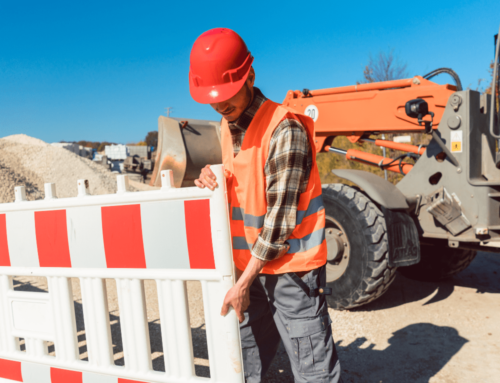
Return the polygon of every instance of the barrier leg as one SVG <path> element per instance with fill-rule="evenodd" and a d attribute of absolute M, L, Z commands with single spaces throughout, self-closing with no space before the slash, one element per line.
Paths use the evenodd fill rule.
<path fill-rule="evenodd" d="M 101 366 L 105 367 L 114 364 L 111 343 L 111 336 L 106 286 L 105 280 L 100 278 L 80 278 L 85 326 L 85 330 L 89 362 L 92 365 Z"/>
<path fill-rule="evenodd" d="M 47 277 L 49 292 L 53 314 L 54 328 L 54 339 L 56 358 L 61 361 L 72 362 L 79 359 L 79 353 L 76 332 L 76 326 L 74 305 L 72 287 L 70 278 L 62 277 Z M 30 346 L 27 343 L 27 352 Z"/>
<path fill-rule="evenodd" d="M 221 317 L 220 313 L 225 294 L 232 285 L 232 280 L 221 282 L 201 281 L 202 286 L 207 335 L 208 350 L 210 363 L 210 368 L 211 378 L 215 381 L 222 381 L 243 383 L 244 381 L 242 362 L 242 353 L 240 345 L 240 336 L 238 323 L 235 312 L 231 309 L 225 317 Z"/>
<path fill-rule="evenodd" d="M 12 277 L 5 275 L 0 275 L 0 352 L 5 353 L 10 353 L 19 350 L 19 343 L 17 338 L 12 335 L 10 318 L 11 312 L 7 297 L 8 292 L 12 289 Z"/>
<path fill-rule="evenodd" d="M 157 280 L 158 299 L 160 315 L 166 375 L 174 377 L 191 378 L 194 374 L 194 361 L 187 295 L 186 282 L 178 280 Z"/>
<path fill-rule="evenodd" d="M 145 373 L 152 370 L 151 351 L 145 299 L 144 282 L 138 279 L 116 279 L 120 316 L 121 329 L 125 364 L 125 369 L 131 371 Z"/>

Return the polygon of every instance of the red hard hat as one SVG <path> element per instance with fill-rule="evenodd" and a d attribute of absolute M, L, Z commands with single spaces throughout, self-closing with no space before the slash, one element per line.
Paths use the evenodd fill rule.
<path fill-rule="evenodd" d="M 226 101 L 235 95 L 243 86 L 249 74 L 253 59 L 244 41 L 236 32 L 226 28 L 216 28 L 208 31 L 199 36 L 192 47 L 190 58 L 189 82 L 191 95 L 195 101 L 205 104 Z"/>

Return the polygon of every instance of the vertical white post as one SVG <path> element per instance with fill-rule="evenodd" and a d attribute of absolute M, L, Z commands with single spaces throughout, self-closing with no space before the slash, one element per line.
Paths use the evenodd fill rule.
<path fill-rule="evenodd" d="M 25 186 L 18 186 L 16 187 L 15 188 L 15 202 L 21 202 L 26 201 L 26 193 Z"/>
<path fill-rule="evenodd" d="M 11 308 L 8 301 L 7 297 L 8 291 L 12 289 L 12 277 L 5 275 L 0 275 L 0 351 L 3 353 L 11 353 L 19 349 L 19 344 L 18 339 L 12 336 L 11 327 L 11 322 L 10 318 L 11 314 Z"/>
<path fill-rule="evenodd" d="M 118 296 L 121 328 L 125 365 L 126 370 L 137 373 L 146 373 L 152 369 L 151 353 L 149 333 L 147 318 L 145 294 L 143 281 L 138 279 L 116 279 L 116 283 Z"/>
<path fill-rule="evenodd" d="M 179 360 L 180 356 L 177 351 L 176 338 L 175 319 L 173 307 L 172 287 L 171 285 L 172 281 L 168 280 L 156 280 L 158 296 L 158 302 L 160 317 L 161 330 L 163 347 L 165 371 L 166 375 L 170 377 L 177 378 L 180 376 L 180 362 Z"/>
<path fill-rule="evenodd" d="M 227 363 L 224 359 L 221 353 L 217 353 L 216 339 L 220 342 L 224 342 L 225 338 L 224 329 L 220 329 L 217 322 L 222 320 L 222 317 L 218 318 L 213 318 L 214 312 L 213 308 L 209 305 L 215 305 L 220 301 L 219 296 L 221 295 L 218 282 L 216 282 L 215 286 L 209 285 L 207 281 L 201 281 L 203 303 L 204 307 L 205 323 L 208 355 L 210 370 L 210 377 L 215 381 L 225 376 L 224 372 L 220 369 L 221 361 L 223 364 L 222 366 L 224 370 Z M 210 294 L 216 294 L 215 297 Z"/>
<path fill-rule="evenodd" d="M 165 365 L 165 371 L 168 376 L 190 379 L 194 375 L 194 361 L 187 295 L 186 285 L 185 281 L 157 280 L 157 286 L 162 336 Z"/>
<path fill-rule="evenodd" d="M 54 328 L 54 339 L 56 358 L 61 361 L 72 362 L 79 359 L 79 352 L 77 340 L 75 316 L 72 287 L 70 278 L 62 277 L 47 277 L 51 306 L 53 314 Z"/>
<path fill-rule="evenodd" d="M 214 247 L 216 268 L 222 277 L 222 281 L 201 281 L 202 286 L 206 326 L 211 378 L 220 381 L 243 382 L 244 379 L 239 328 L 239 324 L 234 310 L 230 310 L 224 318 L 219 315 L 225 295 L 234 283 L 234 268 L 232 260 L 232 253 L 226 191 L 225 186 L 224 169 L 222 165 L 211 166 L 219 185 L 210 199 L 212 238 Z"/>
<path fill-rule="evenodd" d="M 114 364 L 113 357 L 108 305 L 106 287 L 106 283 L 104 279 L 96 278 L 80 278 L 85 326 L 85 330 L 89 362 L 92 365 L 106 367 L 110 366 Z"/>
<path fill-rule="evenodd" d="M 187 289 L 185 281 L 176 280 L 172 281 L 173 307 L 175 314 L 175 320 L 176 322 L 178 351 L 181 356 L 181 363 L 180 368 L 182 377 L 190 378 L 194 373 L 194 358 L 192 345 L 192 341 L 187 294 Z"/>
<path fill-rule="evenodd" d="M 161 183 L 162 185 L 161 190 L 168 190 L 171 188 L 175 188 L 174 179 L 172 170 L 165 170 L 161 171 Z"/>
<path fill-rule="evenodd" d="M 77 197 L 84 197 L 90 194 L 89 187 L 89 181 L 84 179 L 81 179 L 77 181 L 78 193 Z"/>
<path fill-rule="evenodd" d="M 224 169 L 222 165 L 216 165 L 211 167 L 218 181 L 218 186 L 215 190 L 214 195 L 210 199 L 211 220 L 212 239 L 214 248 L 215 264 L 217 269 L 225 278 L 228 277 L 233 280 L 233 267 L 232 256 L 231 239 L 226 191 L 226 185 L 224 175 Z"/>
<path fill-rule="evenodd" d="M 129 179 L 128 175 L 118 175 L 117 178 L 117 194 L 121 194 L 127 192 L 129 187 Z"/>
<path fill-rule="evenodd" d="M 55 183 L 45 183 L 44 186 L 45 196 L 45 200 L 49 200 L 55 198 L 57 198 L 56 193 L 56 187 Z"/>

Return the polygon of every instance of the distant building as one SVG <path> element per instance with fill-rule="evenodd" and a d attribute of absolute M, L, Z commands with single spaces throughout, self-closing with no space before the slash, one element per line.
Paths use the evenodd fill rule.
<path fill-rule="evenodd" d="M 127 145 L 108 145 L 106 146 L 105 147 L 105 153 L 110 160 L 125 160 L 129 154 L 128 155 L 129 151 Z"/>
<path fill-rule="evenodd" d="M 79 147 L 79 155 L 82 157 L 88 158 L 92 157 L 93 149 L 88 147 L 85 147 L 81 145 Z"/>
<path fill-rule="evenodd" d="M 105 148 L 105 155 L 107 156 L 111 171 L 120 173 L 123 172 L 124 167 L 123 163 L 129 154 L 128 149 L 126 145 L 106 145 Z"/>
<path fill-rule="evenodd" d="M 149 156 L 150 148 L 147 146 L 127 145 L 128 151 L 128 155 L 131 156 L 138 155 L 139 157 L 149 159 Z"/>
<path fill-rule="evenodd" d="M 109 160 L 110 166 L 111 171 L 121 173 L 124 169 L 124 161 L 127 157 L 132 156 L 138 156 L 142 158 L 149 159 L 150 148 L 146 146 L 126 145 L 106 145 L 105 148 L 105 154 Z"/>
<path fill-rule="evenodd" d="M 73 153 L 82 157 L 89 158 L 92 154 L 92 148 L 88 148 L 77 144 L 75 143 L 53 143 L 50 145 L 66 149 Z"/>
<path fill-rule="evenodd" d="M 79 155 L 79 145 L 75 143 L 53 143 L 50 145 L 55 146 L 61 148 L 63 148 L 78 155 Z"/>

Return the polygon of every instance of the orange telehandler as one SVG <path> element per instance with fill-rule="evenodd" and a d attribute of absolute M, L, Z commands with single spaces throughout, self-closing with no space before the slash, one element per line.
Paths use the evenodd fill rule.
<path fill-rule="evenodd" d="M 326 237 L 328 248 L 327 281 L 332 293 L 328 298 L 330 306 L 337 309 L 348 309 L 365 304 L 381 296 L 393 281 L 397 269 L 405 276 L 422 280 L 437 280 L 454 275 L 467 267 L 479 251 L 500 252 L 500 201 L 499 104 L 498 90 L 499 44 L 496 38 L 492 90 L 491 95 L 463 89 L 457 75 L 451 69 L 441 68 L 422 77 L 318 90 L 289 91 L 283 101 L 284 105 L 309 116 L 315 121 L 315 143 L 317 152 L 330 152 L 342 155 L 348 159 L 403 174 L 402 180 L 395 185 L 372 173 L 359 170 L 333 169 L 334 174 L 356 185 L 334 184 L 323 185 L 323 200 L 326 213 Z M 154 175 L 165 168 L 173 169 L 177 186 L 189 186 L 205 163 L 220 163 L 219 123 L 205 121 L 159 117 L 159 148 Z M 397 150 L 405 153 L 392 159 L 354 149 L 344 150 L 334 146 L 337 136 L 345 136 L 353 143 L 371 142 L 378 146 Z M 418 133 L 431 135 L 432 139 L 426 147 L 399 143 L 372 137 L 382 134 Z M 448 73 L 455 79 L 455 85 L 439 85 L 429 80 L 440 73 Z M 153 176 L 152 183 L 159 182 L 158 177 Z"/>

